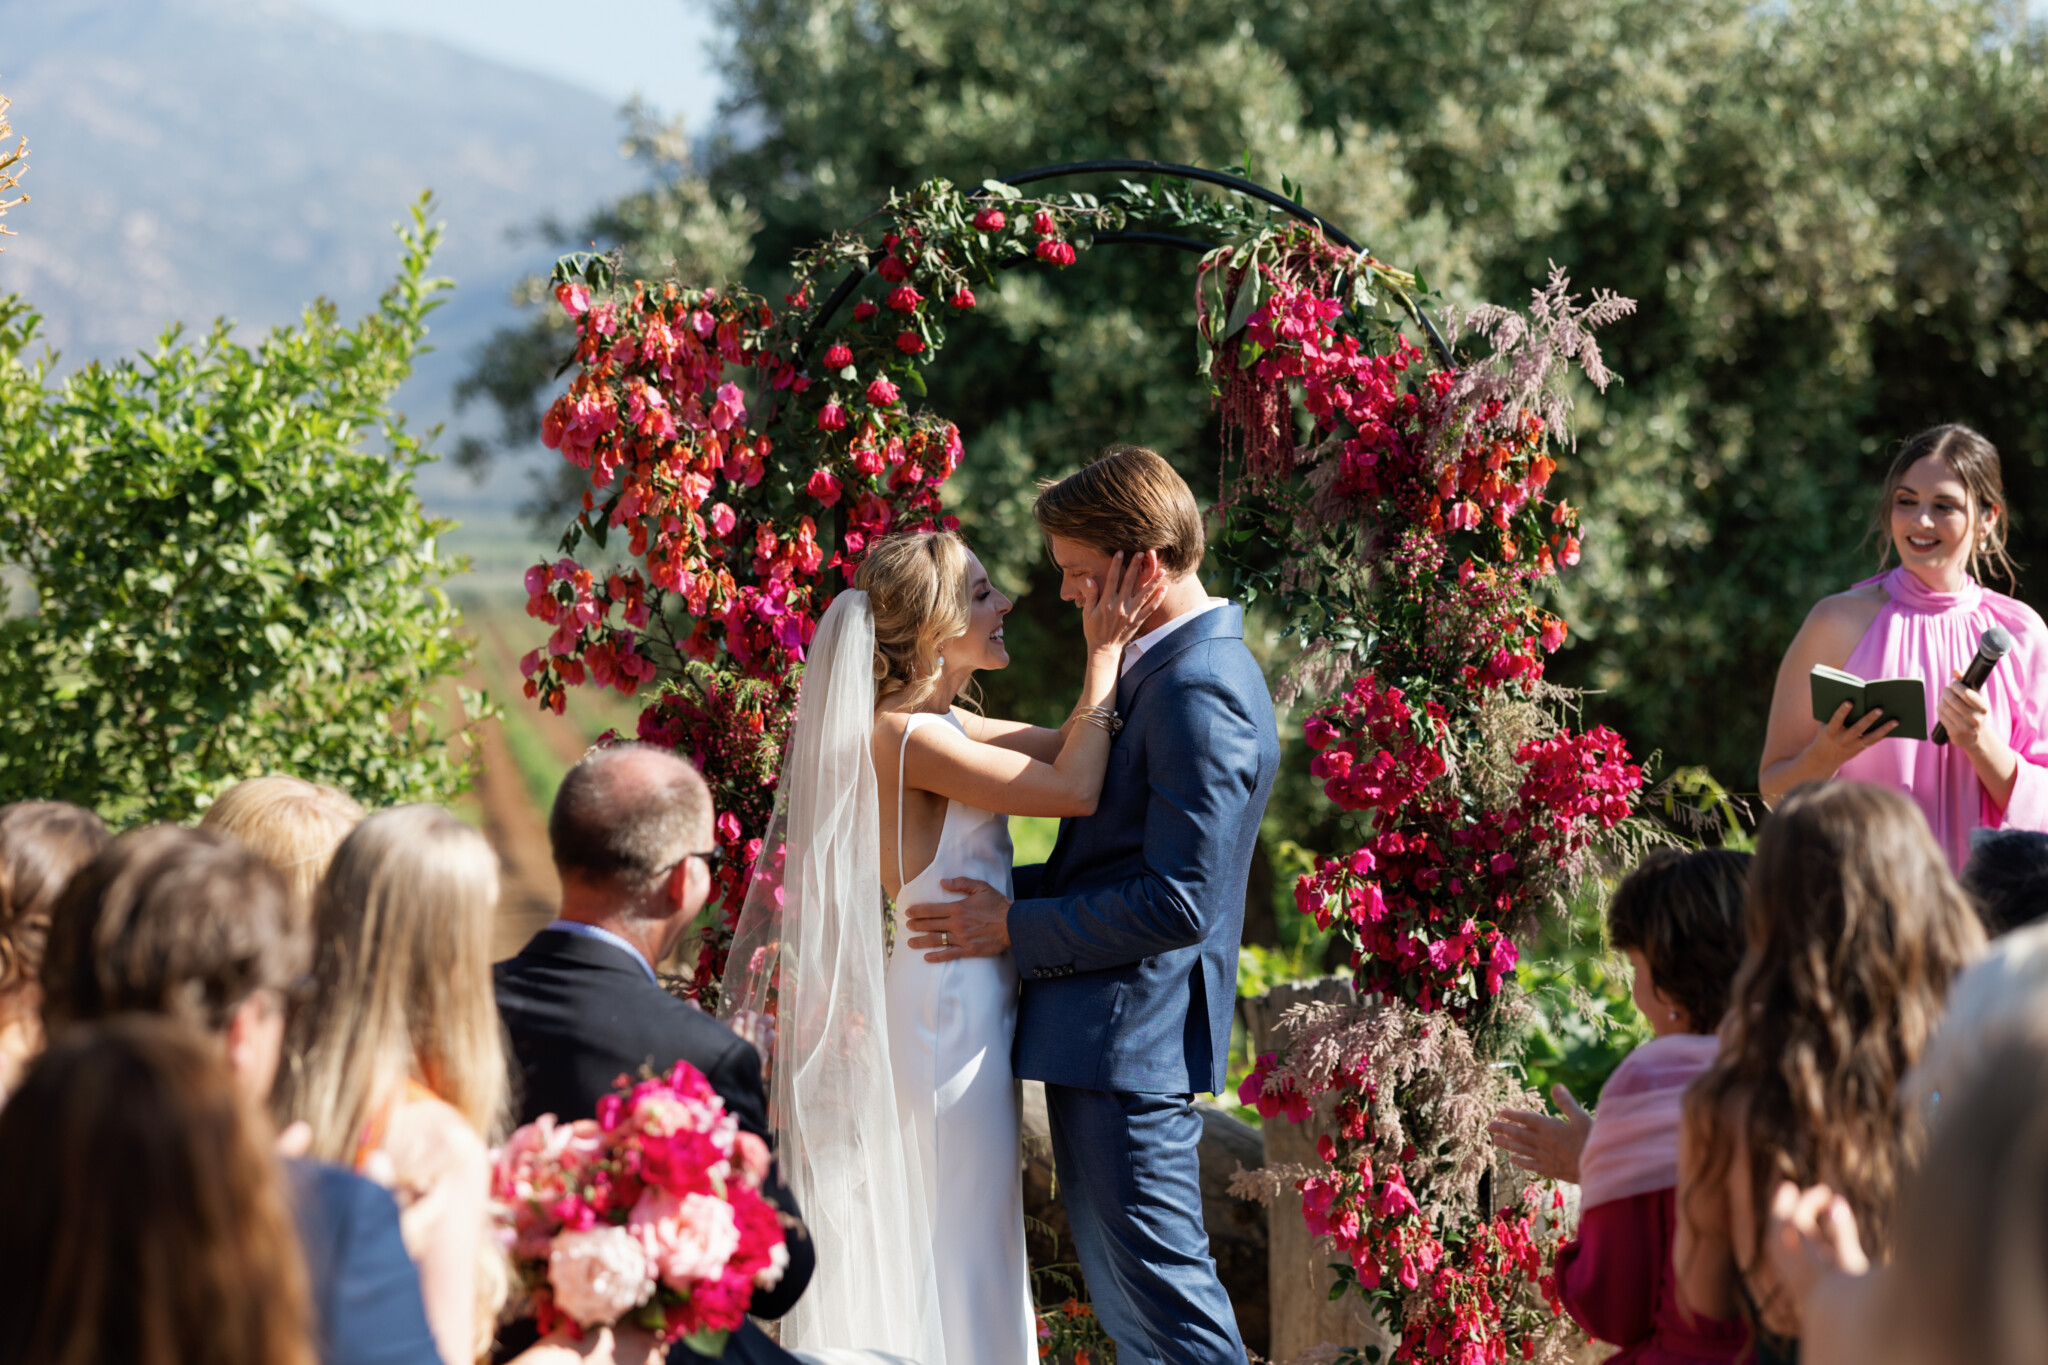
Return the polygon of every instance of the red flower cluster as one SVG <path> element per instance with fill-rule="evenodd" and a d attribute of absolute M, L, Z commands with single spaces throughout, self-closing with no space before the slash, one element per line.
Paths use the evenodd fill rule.
<path fill-rule="evenodd" d="M 1448 770 L 1439 747 L 1447 740 L 1446 710 L 1436 701 L 1426 702 L 1419 721 L 1399 687 L 1383 687 L 1370 672 L 1357 680 L 1341 698 L 1314 713 L 1304 725 L 1309 748 L 1318 751 L 1310 773 L 1324 783 L 1325 794 L 1343 809 L 1396 812 Z"/>

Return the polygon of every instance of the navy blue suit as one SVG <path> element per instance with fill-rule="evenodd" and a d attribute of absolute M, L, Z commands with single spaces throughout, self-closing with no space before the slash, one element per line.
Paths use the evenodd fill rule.
<path fill-rule="evenodd" d="M 316 1319 L 318 1356 L 323 1365 L 440 1365 L 440 1357 L 425 1317 L 417 1272 L 402 1243 L 397 1208 L 388 1191 L 338 1166 L 305 1160 L 286 1162 L 291 1200 L 301 1240 Z"/>
<path fill-rule="evenodd" d="M 1008 923 L 1012 955 L 1023 981 L 1014 1057 L 1016 1075 L 1046 1082 L 1055 1162 L 1091 1298 L 1126 1364 L 1221 1365 L 1246 1359 L 1229 1302 L 1217 1279 L 1201 1218 L 1195 1094 L 1224 1088 L 1248 872 L 1280 755 L 1271 697 L 1256 661 L 1243 643 L 1243 610 L 1228 603 L 1186 622 L 1141 655 L 1119 684 L 1116 708 L 1126 724 L 1113 745 L 1096 816 L 1063 821 L 1053 853 L 1044 866 L 1018 869 Z"/>

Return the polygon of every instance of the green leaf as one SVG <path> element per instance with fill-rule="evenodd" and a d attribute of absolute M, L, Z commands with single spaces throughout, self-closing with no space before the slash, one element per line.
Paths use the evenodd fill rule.
<path fill-rule="evenodd" d="M 1235 335 L 1245 327 L 1251 314 L 1258 308 L 1263 291 L 1263 275 L 1255 266 L 1246 270 L 1241 280 L 1223 332 L 1223 340 Z"/>

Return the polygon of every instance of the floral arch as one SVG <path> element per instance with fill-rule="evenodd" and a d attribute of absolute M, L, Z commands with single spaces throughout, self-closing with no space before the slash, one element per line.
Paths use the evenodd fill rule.
<path fill-rule="evenodd" d="M 1569 438 L 1571 372 L 1608 384 L 1592 331 L 1633 306 L 1604 292 L 1582 306 L 1557 271 L 1524 313 L 1483 305 L 1438 331 L 1414 276 L 1381 262 L 1284 193 L 1202 168 L 1122 161 L 1046 166 L 966 193 L 939 179 L 892 197 L 870 220 L 800 255 L 781 305 L 744 292 L 615 278 L 607 258 L 580 254 L 557 263 L 554 294 L 577 327 L 572 384 L 547 412 L 543 439 L 590 478 L 557 560 L 527 570 L 528 611 L 553 631 L 522 663 L 527 697 L 559 711 L 567 688 L 589 683 L 647 697 L 638 735 L 692 756 L 713 788 L 727 865 L 698 953 L 692 989 L 710 996 L 760 843 L 816 617 L 877 535 L 947 523 L 939 491 L 965 454 L 955 425 L 909 401 L 981 285 L 1011 266 L 1069 267 L 1092 246 L 1144 243 L 1202 252 L 1194 312 L 1225 435 L 1213 545 L 1238 597 L 1263 601 L 1304 645 L 1279 691 L 1304 703 L 1312 769 L 1355 837 L 1295 886 L 1296 905 L 1349 946 L 1356 996 L 1291 1014 L 1286 1052 L 1261 1058 L 1241 1093 L 1266 1116 L 1319 1124 L 1319 1167 L 1285 1174 L 1315 1232 L 1341 1254 L 1334 1291 L 1365 1294 L 1397 1335 L 1396 1360 L 1500 1361 L 1568 1350 L 1545 1265 L 1555 1230 L 1537 1189 L 1498 1180 L 1483 1126 L 1500 1102 L 1532 1101 L 1499 1065 L 1517 1035 L 1519 946 L 1591 875 L 1596 847 L 1626 835 L 1642 780 L 1618 734 L 1570 727 L 1569 695 L 1544 681 L 1544 662 L 1567 632 L 1536 595 L 1579 555 L 1576 510 L 1547 492 Z M 1028 194 L 1022 186 L 1075 174 L 1145 174 L 1107 194 Z"/>

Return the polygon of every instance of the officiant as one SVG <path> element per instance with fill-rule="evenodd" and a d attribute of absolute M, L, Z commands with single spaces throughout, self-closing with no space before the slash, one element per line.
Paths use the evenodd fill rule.
<path fill-rule="evenodd" d="M 1778 671 L 1760 769 L 1760 790 L 1770 805 L 1802 783 L 1839 777 L 1898 789 L 1917 801 L 1953 867 L 1961 868 L 1977 828 L 2048 829 L 2048 625 L 2026 604 L 1985 587 L 1979 578 L 1995 574 L 2013 587 L 2016 573 L 2006 550 L 2006 506 L 1997 450 L 1985 437 L 1965 426 L 1950 423 L 1924 432 L 1903 444 L 1887 474 L 1872 533 L 1887 547 L 1880 574 L 1817 603 L 1794 639 Z M 1819 665 L 1866 679 L 1915 679 L 1923 683 L 1926 716 L 1900 717 L 1842 702 L 1825 722 L 1816 718 L 1812 672 Z M 1966 678 L 1988 631 L 1996 626 L 2010 636 L 2011 648 L 1977 687 Z"/>

